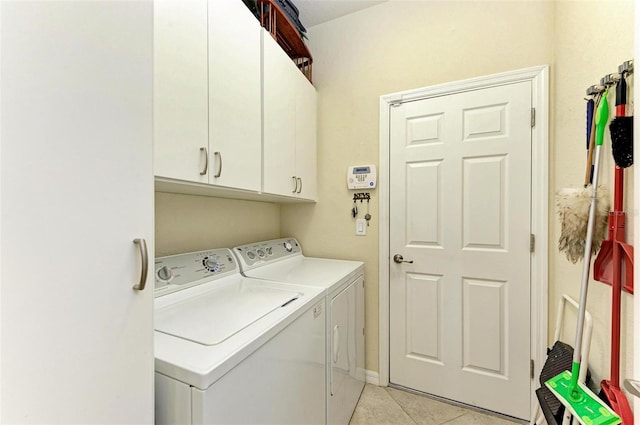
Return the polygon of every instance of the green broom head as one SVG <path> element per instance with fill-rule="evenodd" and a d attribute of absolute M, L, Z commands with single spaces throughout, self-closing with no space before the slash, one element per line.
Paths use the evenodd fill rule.
<path fill-rule="evenodd" d="M 615 117 L 610 125 L 610 129 L 612 144 L 612 152 L 615 163 L 622 168 L 627 168 L 633 164 L 633 116 L 622 116 L 620 117 Z"/>
<path fill-rule="evenodd" d="M 573 361 L 572 372 L 565 371 L 545 382 L 545 384 L 565 407 L 568 408 L 572 415 L 583 425 L 616 425 L 622 422 L 620 417 L 585 385 L 572 378 L 579 375 L 580 364 Z"/>

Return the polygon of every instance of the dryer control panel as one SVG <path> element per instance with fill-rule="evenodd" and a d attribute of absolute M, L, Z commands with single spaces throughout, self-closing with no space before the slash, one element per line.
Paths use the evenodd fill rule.
<path fill-rule="evenodd" d="M 263 265 L 266 263 L 273 262 L 296 255 L 302 255 L 302 251 L 301 247 L 295 238 L 285 238 L 260 242 L 233 248 L 233 251 L 239 259 L 243 270 L 248 270 L 258 265 Z"/>
<path fill-rule="evenodd" d="M 230 273 L 239 271 L 236 259 L 228 248 L 201 251 L 156 258 L 155 265 L 155 283 L 154 296 L 159 296 L 222 277 Z"/>

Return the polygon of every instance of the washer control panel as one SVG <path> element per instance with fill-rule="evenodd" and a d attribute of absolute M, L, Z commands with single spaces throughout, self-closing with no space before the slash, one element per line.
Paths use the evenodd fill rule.
<path fill-rule="evenodd" d="M 240 246 L 233 248 L 234 253 L 237 255 L 244 269 L 248 269 L 258 265 L 263 265 L 270 262 L 276 261 L 294 255 L 302 255 L 301 247 L 295 238 L 284 238 L 274 240 L 259 242 L 247 245 Z"/>
<path fill-rule="evenodd" d="M 159 296 L 209 281 L 218 278 L 231 272 L 239 272 L 237 261 L 231 251 L 226 248 L 221 249 L 214 249 L 157 258 L 155 262 L 155 287 L 154 292 L 155 296 Z"/>

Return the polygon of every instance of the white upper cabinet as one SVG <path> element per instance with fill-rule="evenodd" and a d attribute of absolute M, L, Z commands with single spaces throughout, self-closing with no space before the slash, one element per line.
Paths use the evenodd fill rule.
<path fill-rule="evenodd" d="M 209 150 L 208 119 L 207 0 L 178 1 L 174 0 L 155 0 L 154 5 L 154 172 L 156 176 L 166 177 L 194 182 L 208 183 L 208 172 L 204 172 L 208 160 L 205 156 Z"/>
<path fill-rule="evenodd" d="M 289 57 L 240 0 L 154 0 L 154 171 L 157 178 L 156 189 L 192 193 L 196 186 L 199 194 L 244 198 L 277 200 L 284 196 L 290 199 L 316 200 L 316 91 Z M 193 185 L 183 183 L 201 183 L 205 185 Z"/>
<path fill-rule="evenodd" d="M 263 31 L 263 104 L 264 122 L 263 145 L 263 193 L 314 200 L 317 194 L 316 161 L 316 93 L 315 89 L 267 31 Z"/>
<path fill-rule="evenodd" d="M 210 0 L 209 5 L 209 155 L 209 182 L 217 185 L 259 191 L 261 184 L 261 101 L 260 24 L 241 0 Z"/>
<path fill-rule="evenodd" d="M 301 74 L 293 63 L 268 32 L 263 31 L 263 70 L 264 136 L 263 152 L 264 156 L 263 171 L 263 191 L 268 193 L 287 196 L 295 196 L 296 188 L 295 145 L 296 139 L 295 123 L 296 112 L 295 83 L 297 74 Z"/>
<path fill-rule="evenodd" d="M 261 184 L 261 111 L 260 84 L 260 24 L 240 0 L 156 0 L 154 13 L 155 69 L 155 127 L 155 175 L 160 177 L 212 184 L 229 188 L 259 191 Z"/>
<path fill-rule="evenodd" d="M 312 85 L 301 72 L 297 72 L 295 81 L 296 91 L 296 119 L 295 123 L 296 135 L 296 176 L 300 179 L 299 196 L 304 199 L 317 200 L 317 155 L 316 150 L 317 140 L 316 126 L 317 94 L 315 89 Z"/>

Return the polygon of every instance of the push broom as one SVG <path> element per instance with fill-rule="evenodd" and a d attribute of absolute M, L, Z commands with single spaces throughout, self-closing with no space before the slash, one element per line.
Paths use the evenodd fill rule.
<path fill-rule="evenodd" d="M 600 160 L 600 153 L 603 142 L 604 133 L 609 114 L 609 110 L 607 98 L 608 90 L 606 90 L 596 110 L 596 134 L 595 161 L 593 177 L 593 188 L 589 210 L 589 215 L 584 252 L 583 270 L 580 293 L 579 309 L 577 319 L 576 334 L 571 372 L 565 371 L 545 382 L 545 384 L 582 425 L 615 425 L 621 422 L 620 417 L 613 411 L 586 386 L 578 381 L 581 366 L 583 329 L 584 325 L 592 250 L 597 203 L 597 189 Z"/>

